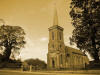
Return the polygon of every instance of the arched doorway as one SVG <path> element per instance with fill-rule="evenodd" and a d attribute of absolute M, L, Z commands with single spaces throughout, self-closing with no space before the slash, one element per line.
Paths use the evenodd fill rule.
<path fill-rule="evenodd" d="M 52 61 L 52 68 L 55 68 L 55 62 L 53 58 Z"/>

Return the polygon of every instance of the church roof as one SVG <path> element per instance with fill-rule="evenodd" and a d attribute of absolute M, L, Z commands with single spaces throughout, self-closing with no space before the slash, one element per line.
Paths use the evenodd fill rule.
<path fill-rule="evenodd" d="M 66 50 L 67 50 L 74 54 L 82 55 L 86 56 L 85 53 L 84 53 L 80 50 L 67 46 L 66 45 Z"/>

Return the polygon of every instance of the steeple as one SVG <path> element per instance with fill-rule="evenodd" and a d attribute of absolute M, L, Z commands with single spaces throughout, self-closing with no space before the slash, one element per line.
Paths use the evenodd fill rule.
<path fill-rule="evenodd" d="M 59 27 L 58 17 L 56 5 L 55 3 L 54 6 L 55 4 L 54 8 L 53 21 L 53 26 L 52 26 L 48 28 L 50 32 L 50 30 L 52 30 L 56 29 L 62 31 L 63 31 L 63 29 L 60 25 Z"/>
<path fill-rule="evenodd" d="M 56 7 L 55 6 L 54 13 L 53 25 L 58 25 L 58 16 Z"/>

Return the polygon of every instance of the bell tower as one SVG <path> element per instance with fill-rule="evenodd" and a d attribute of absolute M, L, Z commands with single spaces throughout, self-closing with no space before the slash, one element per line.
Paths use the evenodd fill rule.
<path fill-rule="evenodd" d="M 63 35 L 63 31 L 64 29 L 63 28 L 59 26 L 58 20 L 57 9 L 55 9 L 53 22 L 53 26 L 49 28 L 49 37 L 48 50 L 47 59 L 47 63 L 48 69 L 55 69 L 64 68 L 65 64 L 65 48 Z"/>

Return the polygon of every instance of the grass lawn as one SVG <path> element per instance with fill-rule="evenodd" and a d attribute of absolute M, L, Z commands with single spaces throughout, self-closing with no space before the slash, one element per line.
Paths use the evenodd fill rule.
<path fill-rule="evenodd" d="M 26 72 L 16 71 L 12 71 L 8 70 L 10 71 L 4 70 L 0 70 L 0 75 L 100 75 L 100 74 L 91 74 L 93 73 L 86 74 L 88 73 L 84 74 L 82 73 L 78 73 L 74 74 L 76 73 L 66 72 L 56 72 L 52 71 L 48 72 L 41 72 L 43 71 L 39 72 Z"/>

